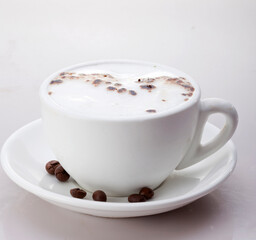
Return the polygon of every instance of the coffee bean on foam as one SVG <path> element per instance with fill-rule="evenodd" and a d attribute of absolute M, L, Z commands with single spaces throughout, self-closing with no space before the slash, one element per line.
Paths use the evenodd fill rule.
<path fill-rule="evenodd" d="M 189 81 L 182 77 L 177 76 L 173 77 L 173 75 L 166 72 L 151 72 L 140 77 L 125 75 L 117 75 L 106 73 L 98 73 L 94 72 L 90 73 L 79 70 L 81 72 L 65 72 L 61 73 L 49 82 L 48 91 L 49 97 L 63 108 L 81 114 L 95 116 L 129 116 L 146 115 L 163 112 L 182 104 L 188 101 L 193 95 L 195 89 Z"/>

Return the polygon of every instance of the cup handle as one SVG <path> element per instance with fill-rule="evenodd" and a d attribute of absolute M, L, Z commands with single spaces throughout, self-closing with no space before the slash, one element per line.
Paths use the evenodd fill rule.
<path fill-rule="evenodd" d="M 184 168 L 188 167 L 199 162 L 215 152 L 223 146 L 232 136 L 237 126 L 238 120 L 238 115 L 236 110 L 233 105 L 226 101 L 221 99 L 210 98 L 208 99 L 201 100 L 199 107 L 200 108 L 199 113 L 199 117 L 196 129 L 192 143 L 185 156 L 176 168 L 176 170 L 180 170 Z M 224 115 L 226 119 L 226 122 L 220 133 L 207 143 L 203 145 L 201 144 L 202 134 L 206 123 L 210 115 L 215 113 L 220 113 Z"/>

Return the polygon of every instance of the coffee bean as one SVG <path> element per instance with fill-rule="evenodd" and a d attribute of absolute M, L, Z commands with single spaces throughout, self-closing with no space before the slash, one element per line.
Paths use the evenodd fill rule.
<path fill-rule="evenodd" d="M 87 194 L 86 191 L 83 190 L 79 188 L 75 188 L 70 190 L 70 194 L 75 198 L 80 198 L 80 199 L 84 198 Z"/>
<path fill-rule="evenodd" d="M 140 190 L 139 194 L 145 197 L 147 200 L 152 198 L 154 196 L 154 192 L 151 188 L 145 187 L 144 187 Z"/>
<path fill-rule="evenodd" d="M 97 201 L 101 201 L 106 202 L 107 201 L 107 197 L 105 193 L 103 191 L 99 190 L 98 190 L 94 192 L 92 196 L 93 200 Z"/>
<path fill-rule="evenodd" d="M 45 165 L 45 167 L 46 171 L 50 174 L 53 175 L 54 175 L 54 174 L 56 167 L 58 167 L 60 165 L 58 161 L 54 160 L 50 161 Z"/>
<path fill-rule="evenodd" d="M 145 202 L 146 200 L 147 199 L 143 196 L 139 194 L 133 194 L 129 196 L 128 199 L 129 202 Z"/>
<path fill-rule="evenodd" d="M 54 172 L 56 177 L 59 181 L 64 182 L 68 180 L 70 176 L 60 164 L 55 170 L 55 172 Z"/>

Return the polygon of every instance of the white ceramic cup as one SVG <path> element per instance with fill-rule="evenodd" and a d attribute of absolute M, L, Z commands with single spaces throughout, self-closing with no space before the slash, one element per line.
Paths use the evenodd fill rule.
<path fill-rule="evenodd" d="M 139 191 L 139 189 L 146 186 L 155 189 L 176 169 L 183 169 L 201 161 L 221 148 L 232 136 L 237 126 L 238 118 L 236 110 L 230 103 L 220 99 L 208 99 L 200 100 L 200 88 L 191 77 L 175 69 L 157 64 L 124 60 L 113 60 L 109 61 L 102 61 L 90 62 L 69 67 L 53 74 L 43 82 L 40 91 L 40 95 L 44 128 L 48 142 L 53 152 L 64 168 L 76 181 L 83 188 L 92 192 L 99 189 L 103 190 L 110 196 L 126 196 Z M 117 72 L 127 72 L 132 65 L 133 70 L 155 66 L 159 66 L 167 71 L 186 78 L 191 82 L 195 89 L 194 93 L 190 100 L 167 111 L 154 114 L 140 116 L 114 117 L 100 117 L 86 116 L 69 111 L 58 106 L 48 95 L 47 87 L 50 81 L 62 71 L 73 71 L 80 67 L 90 65 L 96 67 L 102 65 L 108 66 L 116 64 Z M 200 143 L 205 124 L 209 116 L 215 113 L 222 113 L 226 119 L 226 124 L 217 136 L 212 140 L 204 145 Z"/>

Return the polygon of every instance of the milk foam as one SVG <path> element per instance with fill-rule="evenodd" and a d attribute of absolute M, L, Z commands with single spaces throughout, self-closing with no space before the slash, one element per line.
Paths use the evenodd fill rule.
<path fill-rule="evenodd" d="M 164 71 L 153 71 L 136 74 L 136 73 L 119 73 L 108 70 L 89 68 L 82 68 L 62 73 L 54 78 L 48 85 L 48 93 L 54 102 L 64 109 L 81 114 L 95 116 L 127 116 L 148 115 L 166 111 L 179 105 L 184 104 L 190 99 L 193 94 L 194 89 L 190 82 L 180 76 L 173 75 L 172 73 Z"/>

